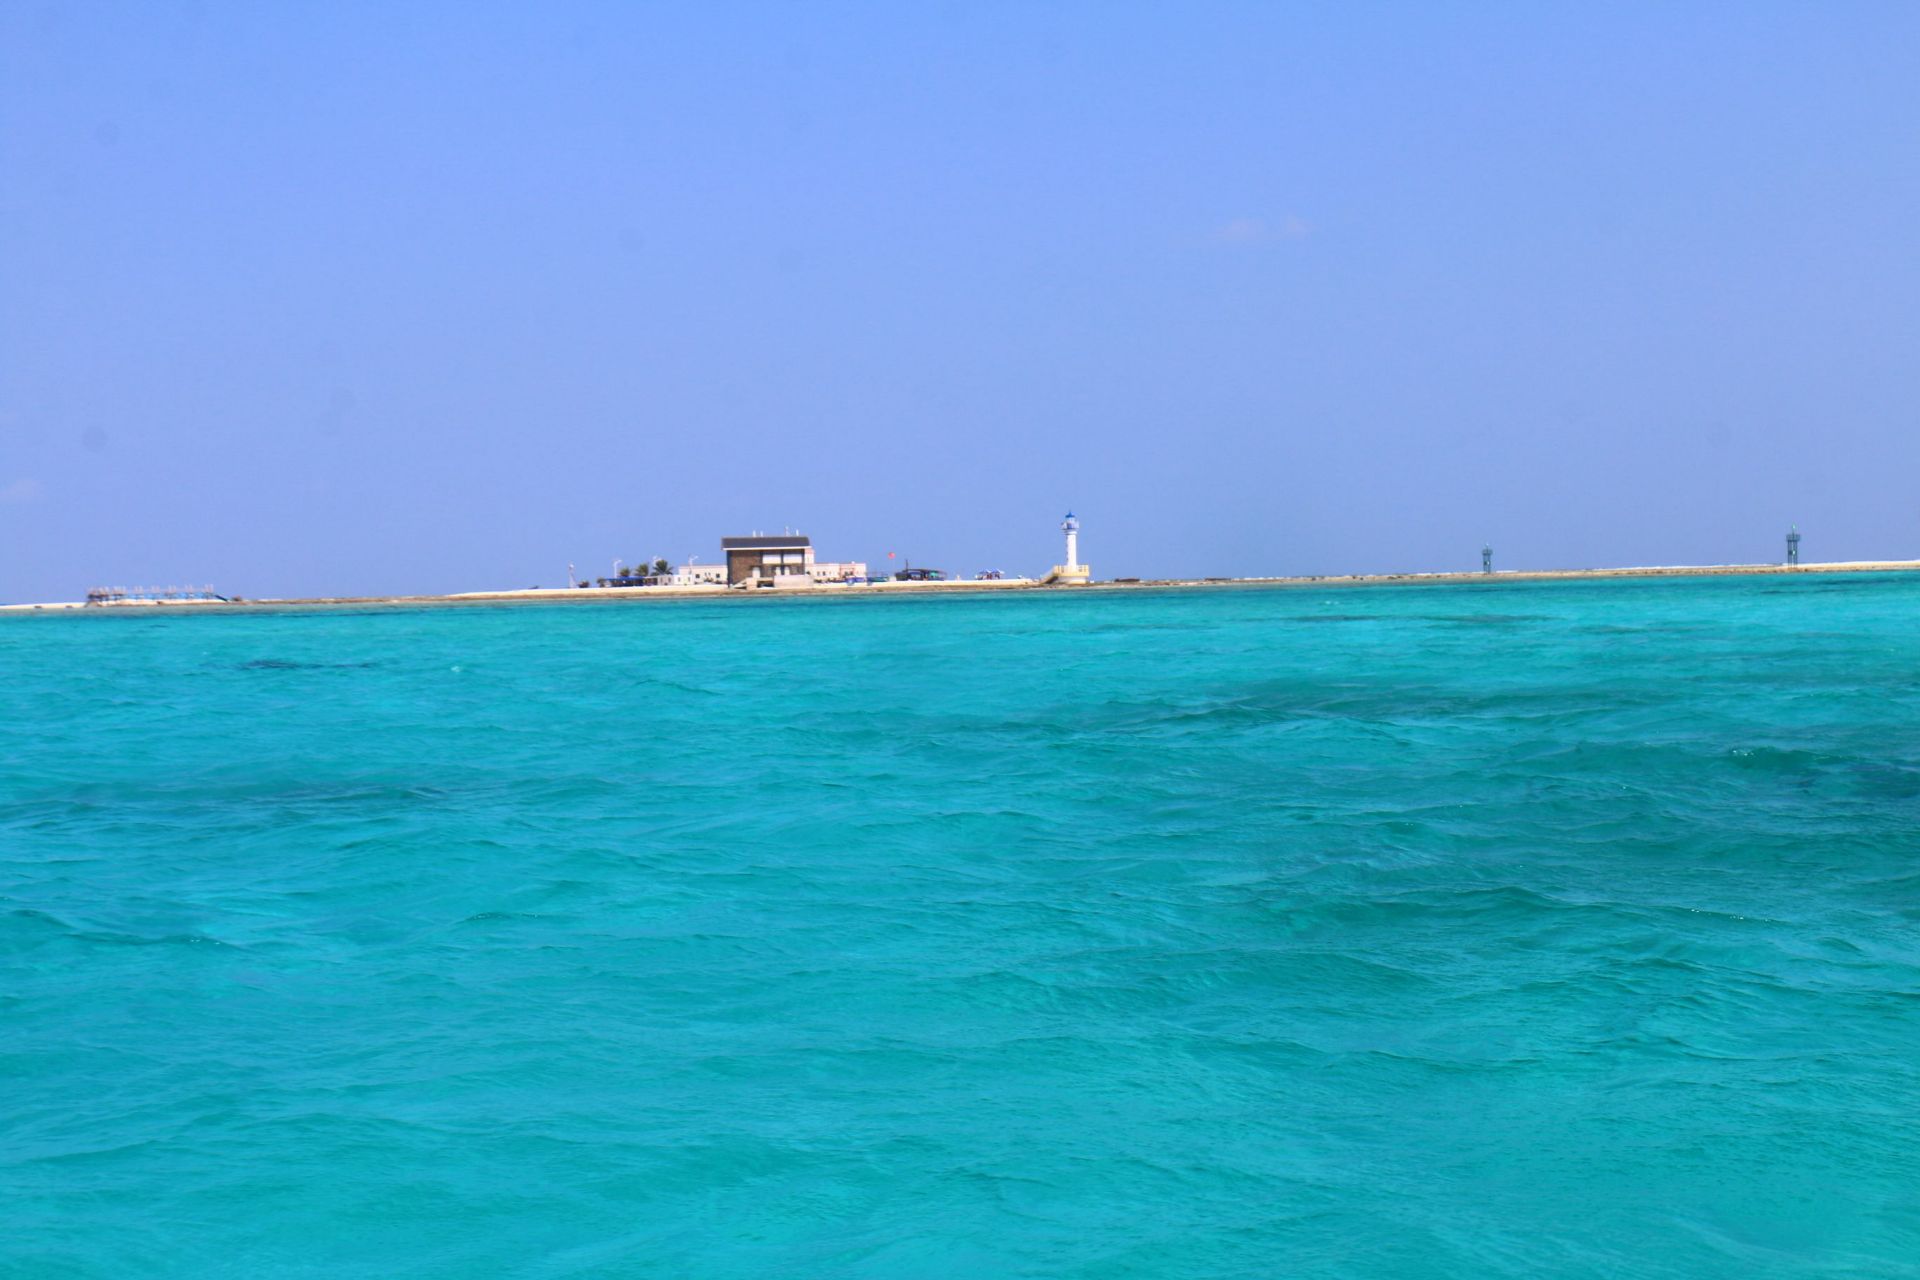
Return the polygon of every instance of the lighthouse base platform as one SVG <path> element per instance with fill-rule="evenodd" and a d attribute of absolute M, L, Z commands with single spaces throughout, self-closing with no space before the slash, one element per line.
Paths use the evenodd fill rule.
<path fill-rule="evenodd" d="M 1042 584 L 1085 585 L 1092 581 L 1091 568 L 1083 564 L 1076 565 L 1056 565 L 1042 580 Z"/>

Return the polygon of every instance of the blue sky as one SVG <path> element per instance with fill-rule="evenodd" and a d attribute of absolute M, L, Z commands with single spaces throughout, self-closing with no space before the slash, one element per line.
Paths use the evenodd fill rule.
<path fill-rule="evenodd" d="M 1804 529 L 1806 559 L 1920 556 L 1920 252 L 1920 8 L 1911 5 L 141 4 L 0 5 L 0 599 L 71 598 L 90 584 L 209 583 L 250 595 L 545 586 L 637 556 L 714 557 L 721 534 L 800 527 L 829 555 L 1033 571 L 1056 561 L 1063 510 L 1082 514 L 1084 554 L 1101 576 L 1475 568 L 1484 539 L 1507 568 L 1775 559 L 1789 521 Z"/>

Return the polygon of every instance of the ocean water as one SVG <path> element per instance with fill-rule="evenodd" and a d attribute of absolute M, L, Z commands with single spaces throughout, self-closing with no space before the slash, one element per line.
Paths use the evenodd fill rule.
<path fill-rule="evenodd" d="M 291 615 L 26 617 L 0 621 L 0 1276 L 266 1277 L 1867 1277 L 1920 1275 L 1920 578 L 1816 575 L 1759 579 L 422 610 Z"/>

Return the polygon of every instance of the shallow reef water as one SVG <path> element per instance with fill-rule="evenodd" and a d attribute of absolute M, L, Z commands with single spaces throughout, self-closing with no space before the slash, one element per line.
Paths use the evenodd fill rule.
<path fill-rule="evenodd" d="M 1810 575 L 1780 578 L 713 602 L 0 619 L 0 1276 L 1043 1277 L 1920 1276 L 1920 578 Z"/>

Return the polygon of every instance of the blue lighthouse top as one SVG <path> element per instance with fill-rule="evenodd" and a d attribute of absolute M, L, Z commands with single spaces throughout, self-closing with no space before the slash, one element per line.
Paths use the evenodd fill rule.
<path fill-rule="evenodd" d="M 1068 528 L 1077 528 L 1078 524 L 1077 519 L 1070 510 L 1066 515 L 1062 523 L 1063 529 Z"/>

